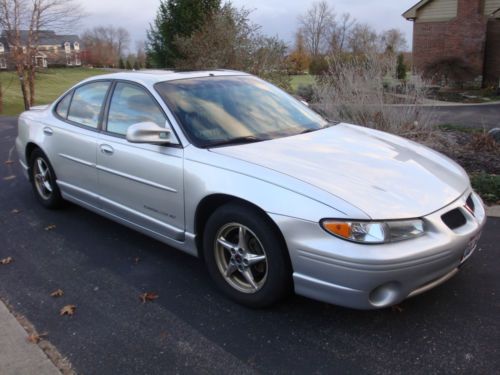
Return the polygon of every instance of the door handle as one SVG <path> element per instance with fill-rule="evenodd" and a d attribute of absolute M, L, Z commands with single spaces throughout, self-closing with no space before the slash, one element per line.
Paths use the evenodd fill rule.
<path fill-rule="evenodd" d="M 102 153 L 108 155 L 112 155 L 114 153 L 114 149 L 110 146 L 105 144 L 101 144 L 103 145 L 100 145 L 100 149 Z"/>
<path fill-rule="evenodd" d="M 49 136 L 53 135 L 53 130 L 49 127 L 44 127 L 43 130 L 44 134 L 48 135 Z"/>

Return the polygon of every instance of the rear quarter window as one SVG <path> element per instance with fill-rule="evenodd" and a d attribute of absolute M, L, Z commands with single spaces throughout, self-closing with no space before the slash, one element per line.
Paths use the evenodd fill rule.
<path fill-rule="evenodd" d="M 72 91 L 66 95 L 57 105 L 56 110 L 57 115 L 64 119 L 66 119 L 73 92 Z"/>

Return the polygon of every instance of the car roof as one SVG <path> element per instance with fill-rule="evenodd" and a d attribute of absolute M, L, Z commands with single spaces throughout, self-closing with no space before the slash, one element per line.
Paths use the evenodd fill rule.
<path fill-rule="evenodd" d="M 158 82 L 170 81 L 174 80 L 215 76 L 221 76 L 250 75 L 247 73 L 231 70 L 217 70 L 195 71 L 183 71 L 161 70 L 140 70 L 136 71 L 126 71 L 94 76 L 84 81 L 88 81 L 106 79 L 126 80 L 149 84 L 149 85 L 153 85 Z"/>

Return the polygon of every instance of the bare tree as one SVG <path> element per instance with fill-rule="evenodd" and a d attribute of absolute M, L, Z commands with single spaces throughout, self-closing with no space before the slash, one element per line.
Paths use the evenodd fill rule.
<path fill-rule="evenodd" d="M 19 79 L 23 96 L 25 109 L 29 109 L 35 102 L 35 89 L 36 55 L 38 50 L 39 36 L 40 31 L 49 29 L 57 31 L 75 27 L 83 15 L 82 9 L 77 0 L 0 0 L 0 27 L 3 31 L 10 49 L 10 55 L 16 67 L 16 71 Z M 22 38 L 23 31 L 27 31 L 27 39 Z"/>
<path fill-rule="evenodd" d="M 130 35 L 126 29 L 120 27 L 116 28 L 112 26 L 99 26 L 87 30 L 82 34 L 81 39 L 85 49 L 90 52 L 87 57 L 87 62 L 95 66 L 112 67 L 117 66 L 120 59 L 126 57 L 124 52 L 128 51 L 130 42 Z"/>
<path fill-rule="evenodd" d="M 313 56 L 317 56 L 325 52 L 329 43 L 329 36 L 334 28 L 335 26 L 335 14 L 333 8 L 330 7 L 326 1 L 314 2 L 305 15 L 299 17 L 300 27 L 310 54 Z"/>
<path fill-rule="evenodd" d="M 391 29 L 384 32 L 380 35 L 380 45 L 381 49 L 385 52 L 397 53 L 405 51 L 408 49 L 408 46 L 406 38 L 401 30 L 395 29 Z"/>
<path fill-rule="evenodd" d="M 348 13 L 343 13 L 335 23 L 335 26 L 331 32 L 330 39 L 330 53 L 344 52 L 347 48 L 349 37 L 352 30 L 356 23 L 356 20 Z"/>
<path fill-rule="evenodd" d="M 145 42 L 143 41 L 137 41 L 136 44 L 136 60 L 139 68 L 144 68 L 146 65 L 147 58 L 145 50 Z"/>
<path fill-rule="evenodd" d="M 130 42 L 130 36 L 129 31 L 122 27 L 118 27 L 115 32 L 117 52 L 119 57 L 122 57 L 126 51 L 128 51 L 129 46 Z"/>
<path fill-rule="evenodd" d="M 348 40 L 348 44 L 349 48 L 353 54 L 358 55 L 367 54 L 373 52 L 377 50 L 377 42 L 378 36 L 376 32 L 373 28 L 366 24 L 356 24 L 353 28 L 349 36 Z"/>

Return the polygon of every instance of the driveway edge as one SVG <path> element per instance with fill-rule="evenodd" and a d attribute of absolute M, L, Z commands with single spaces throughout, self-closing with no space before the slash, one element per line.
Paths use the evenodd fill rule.
<path fill-rule="evenodd" d="M 24 317 L 17 317 L 11 313 L 5 303 L 0 300 L 0 373 L 4 375 L 25 374 L 50 375 L 57 375 L 74 373 L 67 364 L 60 369 L 51 361 L 61 354 L 54 355 L 57 351 L 48 341 L 42 340 L 37 344 L 28 342 L 28 333 L 32 334 L 36 333 L 31 324 Z"/>
<path fill-rule="evenodd" d="M 496 205 L 494 206 L 486 206 L 486 213 L 488 217 L 491 217 L 500 218 L 500 205 Z"/>

